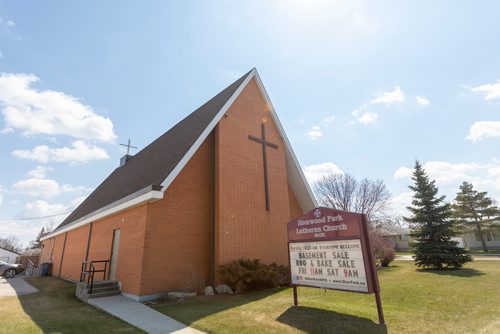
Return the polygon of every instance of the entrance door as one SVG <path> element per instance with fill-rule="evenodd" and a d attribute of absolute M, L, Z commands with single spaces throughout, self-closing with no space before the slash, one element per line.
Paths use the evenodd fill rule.
<path fill-rule="evenodd" d="M 111 255 L 110 264 L 110 270 L 109 279 L 111 280 L 115 280 L 116 278 L 116 270 L 118 255 L 120 236 L 120 229 L 117 229 L 113 231 L 113 238 Z"/>

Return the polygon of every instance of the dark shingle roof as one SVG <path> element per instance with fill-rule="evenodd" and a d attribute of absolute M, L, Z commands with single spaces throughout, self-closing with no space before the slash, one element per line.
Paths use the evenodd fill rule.
<path fill-rule="evenodd" d="M 92 213 L 125 197 L 150 186 L 159 186 L 162 182 L 172 171 L 230 98 L 251 72 L 250 71 L 178 123 L 134 156 L 124 165 L 115 169 L 62 223 L 58 226 L 56 230 Z"/>

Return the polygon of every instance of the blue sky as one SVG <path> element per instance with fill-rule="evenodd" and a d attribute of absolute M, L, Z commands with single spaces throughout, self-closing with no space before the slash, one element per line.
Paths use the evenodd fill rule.
<path fill-rule="evenodd" d="M 394 211 L 399 214 L 410 199 L 408 171 L 418 157 L 442 191 L 451 201 L 464 179 L 500 200 L 500 3 L 493 1 L 467 2 L 445 1 L 310 1 L 189 1 L 175 2 L 94 1 L 78 2 L 0 1 L 0 153 L 2 164 L 0 181 L 0 236 L 16 236 L 26 244 L 44 224 L 60 222 L 65 216 L 35 220 L 17 219 L 57 214 L 70 211 L 116 167 L 125 150 L 118 144 L 130 140 L 141 149 L 219 91 L 253 67 L 257 68 L 302 166 L 311 182 L 324 173 L 343 171 L 362 177 L 384 179 L 394 198 Z"/>

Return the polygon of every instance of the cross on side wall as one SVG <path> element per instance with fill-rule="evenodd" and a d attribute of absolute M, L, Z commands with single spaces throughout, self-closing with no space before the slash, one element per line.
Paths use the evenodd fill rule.
<path fill-rule="evenodd" d="M 276 144 L 266 141 L 266 137 L 265 126 L 263 122 L 261 125 L 261 130 L 262 138 L 260 138 L 250 135 L 247 137 L 251 140 L 260 143 L 262 146 L 263 159 L 264 175 L 265 198 L 266 210 L 269 211 L 270 209 L 269 197 L 268 174 L 267 165 L 267 161 L 266 146 L 277 150 L 278 146 Z"/>

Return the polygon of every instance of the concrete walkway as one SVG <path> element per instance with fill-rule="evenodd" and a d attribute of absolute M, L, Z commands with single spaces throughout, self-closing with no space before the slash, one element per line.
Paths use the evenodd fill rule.
<path fill-rule="evenodd" d="M 88 303 L 124 321 L 149 333 L 160 334 L 168 333 L 183 334 L 199 334 L 203 332 L 197 330 L 189 327 L 177 321 L 138 302 L 132 300 L 120 295 L 115 296 L 105 297 L 93 299 L 89 299 Z"/>
<path fill-rule="evenodd" d="M 24 295 L 33 293 L 38 292 L 38 289 L 27 283 L 23 277 L 17 276 L 17 277 L 6 279 L 4 277 L 0 277 L 0 297 L 15 296 Z"/>

